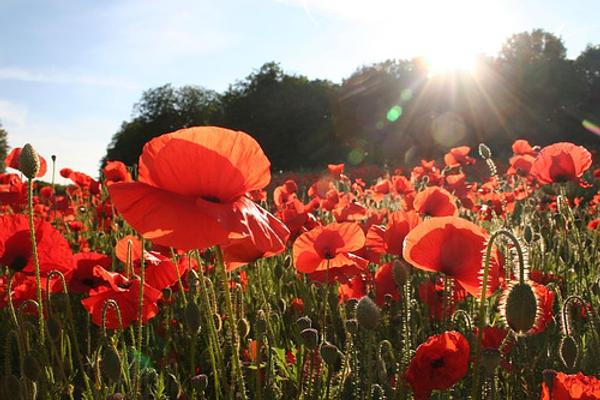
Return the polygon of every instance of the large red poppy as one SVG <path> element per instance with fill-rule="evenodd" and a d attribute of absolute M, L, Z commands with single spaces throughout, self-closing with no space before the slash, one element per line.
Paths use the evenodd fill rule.
<path fill-rule="evenodd" d="M 5 166 L 15 169 L 20 170 L 20 156 L 22 148 L 17 147 L 12 149 L 5 159 Z M 40 167 L 38 172 L 36 176 L 41 177 L 45 175 L 47 171 L 47 163 L 45 159 L 41 156 L 39 156 L 40 163 Z"/>
<path fill-rule="evenodd" d="M 366 247 L 379 254 L 384 254 L 401 255 L 403 246 L 404 239 L 409 232 L 420 222 L 419 216 L 413 211 L 396 211 L 389 215 L 387 226 L 374 225 L 369 228 L 366 238 Z"/>
<path fill-rule="evenodd" d="M 346 275 L 353 275 L 367 268 L 368 261 L 354 254 L 364 246 L 365 236 L 360 226 L 355 223 L 349 222 L 345 223 L 333 223 L 327 226 L 317 227 L 299 236 L 293 244 L 293 258 L 295 267 L 299 272 L 311 274 L 318 280 L 322 280 L 329 274 L 336 276 L 344 271 Z"/>
<path fill-rule="evenodd" d="M 421 214 L 433 217 L 451 216 L 457 214 L 458 210 L 454 196 L 444 189 L 437 186 L 433 186 L 427 188 L 416 195 L 413 202 L 414 209 Z"/>
<path fill-rule="evenodd" d="M 592 163 L 592 158 L 590 152 L 583 147 L 567 142 L 560 142 L 544 147 L 539 154 L 533 163 L 530 173 L 542 184 L 558 183 L 570 181 L 575 182 L 584 187 L 589 186 L 582 178 L 584 172 L 588 170 Z"/>
<path fill-rule="evenodd" d="M 455 331 L 449 331 L 429 338 L 426 342 L 419 345 L 405 375 L 406 379 L 412 387 L 416 400 L 429 400 L 432 390 L 445 390 L 450 388 L 464 377 L 467 373 L 470 350 L 469 343 L 463 335 Z"/>
<path fill-rule="evenodd" d="M 266 220 L 261 208 L 246 197 L 246 193 L 264 188 L 270 181 L 270 163 L 257 142 L 247 134 L 217 127 L 194 127 L 166 134 L 153 139 L 145 145 L 139 161 L 139 182 L 111 184 L 109 190 L 113 203 L 124 219 L 146 238 L 158 244 L 186 250 L 224 244 L 231 238 L 249 236 L 261 248 L 277 246 L 280 238 L 268 223 L 281 223 L 275 219 Z"/>
<path fill-rule="evenodd" d="M 542 385 L 542 391 L 541 400 L 600 400 L 600 380 L 592 376 L 587 376 L 580 372 L 574 375 L 570 375 L 560 372 L 550 372 L 552 375 L 552 380 L 550 384 L 544 382 Z"/>
<path fill-rule="evenodd" d="M 487 235 L 482 228 L 464 219 L 456 217 L 440 217 L 427 220 L 418 225 L 406 236 L 403 254 L 404 259 L 417 268 L 433 272 L 440 272 L 454 278 L 469 294 L 479 297 L 481 290 L 482 254 L 486 247 Z M 498 257 L 495 253 L 490 266 L 487 293 L 493 292 L 499 285 L 500 269 Z"/>

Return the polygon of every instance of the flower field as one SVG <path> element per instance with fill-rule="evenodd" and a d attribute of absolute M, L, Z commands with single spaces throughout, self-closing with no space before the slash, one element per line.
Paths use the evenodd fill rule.
<path fill-rule="evenodd" d="M 243 132 L 214 127 L 193 127 L 159 136 L 146 143 L 136 166 L 130 168 L 118 161 L 108 161 L 99 180 L 67 168 L 56 170 L 56 156 L 39 155 L 30 144 L 14 149 L 5 160 L 11 171 L 0 176 L 0 337 L 4 351 L 0 353 L 0 399 L 305 399 L 545 399 L 600 399 L 600 275 L 600 171 L 588 149 L 566 141 L 541 147 L 521 139 L 514 142 L 510 159 L 497 158 L 486 145 L 453 147 L 441 160 L 422 160 L 417 166 L 345 168 L 345 164 L 330 164 L 324 172 L 271 176 L 269 160 L 255 139 Z M 38 180 L 49 170 L 72 182 L 66 187 Z"/>

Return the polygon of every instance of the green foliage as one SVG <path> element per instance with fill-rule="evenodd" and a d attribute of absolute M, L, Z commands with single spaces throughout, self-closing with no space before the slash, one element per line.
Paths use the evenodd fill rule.
<path fill-rule="evenodd" d="M 8 153 L 8 134 L 6 130 L 2 128 L 2 124 L 0 122 L 0 172 L 4 172 L 6 167 L 4 161 Z"/>

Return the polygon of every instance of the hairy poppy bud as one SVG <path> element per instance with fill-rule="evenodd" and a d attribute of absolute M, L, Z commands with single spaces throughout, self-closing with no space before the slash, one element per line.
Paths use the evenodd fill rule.
<path fill-rule="evenodd" d="M 299 331 L 302 331 L 312 326 L 312 322 L 310 318 L 308 316 L 304 316 L 297 319 L 296 324 Z"/>
<path fill-rule="evenodd" d="M 339 362 L 341 358 L 341 354 L 338 348 L 334 345 L 330 343 L 326 342 L 321 345 L 320 353 L 323 360 L 329 365 L 333 365 Z"/>
<path fill-rule="evenodd" d="M 566 368 L 572 369 L 576 367 L 575 366 L 578 356 L 578 346 L 574 338 L 570 336 L 564 336 L 561 340 L 559 348 L 559 354 L 562 361 Z"/>
<path fill-rule="evenodd" d="M 533 240 L 533 234 L 534 236 L 533 230 L 530 225 L 527 225 L 524 230 L 523 235 L 524 240 L 528 243 L 531 243 Z"/>
<path fill-rule="evenodd" d="M 40 170 L 41 164 L 40 158 L 36 150 L 28 142 L 21 150 L 19 161 L 19 170 L 29 179 L 34 179 Z"/>
<path fill-rule="evenodd" d="M 518 335 L 524 335 L 533 328 L 538 314 L 538 302 L 533 289 L 528 283 L 516 283 L 508 289 L 502 302 L 503 315 L 509 327 Z"/>
<path fill-rule="evenodd" d="M 318 345 L 319 339 L 318 331 L 316 329 L 312 328 L 307 328 L 300 332 L 300 336 L 302 340 L 304 345 L 309 349 L 312 350 L 316 349 Z"/>
<path fill-rule="evenodd" d="M 392 267 L 392 274 L 395 282 L 398 288 L 403 287 L 408 280 L 410 275 L 410 267 L 405 261 L 401 260 L 395 260 Z"/>
<path fill-rule="evenodd" d="M 34 382 L 38 381 L 40 377 L 41 371 L 40 365 L 38 361 L 32 354 L 28 354 L 24 359 L 23 370 L 24 375 L 29 379 Z"/>
<path fill-rule="evenodd" d="M 243 318 L 242 318 L 238 320 L 238 331 L 241 337 L 245 338 L 249 335 L 250 331 L 250 324 L 247 319 Z"/>
<path fill-rule="evenodd" d="M 268 327 L 266 318 L 265 314 L 263 310 L 259 310 L 257 314 L 257 318 L 255 326 L 256 333 L 261 336 L 265 335 L 267 332 Z"/>
<path fill-rule="evenodd" d="M 208 379 L 207 375 L 203 374 L 199 374 L 191 378 L 191 380 L 192 384 L 196 391 L 200 392 L 204 392 L 207 389 L 208 385 Z"/>
<path fill-rule="evenodd" d="M 199 306 L 195 302 L 191 301 L 186 305 L 184 312 L 184 319 L 186 326 L 191 334 L 195 335 L 199 333 L 201 326 L 201 312 Z"/>
<path fill-rule="evenodd" d="M 480 143 L 478 148 L 480 156 L 484 159 L 490 159 L 492 156 L 491 150 L 490 149 L 486 144 L 482 143 Z"/>
<path fill-rule="evenodd" d="M 366 329 L 372 330 L 376 328 L 379 324 L 380 320 L 380 309 L 373 301 L 370 297 L 364 295 L 359 301 L 356 310 L 356 318 L 360 326 Z"/>
<path fill-rule="evenodd" d="M 105 378 L 112 382 L 118 382 L 121 376 L 121 362 L 120 357 L 117 350 L 113 345 L 108 345 L 110 346 L 105 347 L 102 354 L 101 371 Z"/>

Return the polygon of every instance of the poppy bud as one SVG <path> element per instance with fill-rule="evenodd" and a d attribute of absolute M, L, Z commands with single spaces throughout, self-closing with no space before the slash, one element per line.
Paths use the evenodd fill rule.
<path fill-rule="evenodd" d="M 490 159 L 492 156 L 491 150 L 490 149 L 486 144 L 482 143 L 480 143 L 478 148 L 480 156 L 484 159 Z"/>
<path fill-rule="evenodd" d="M 310 350 L 313 350 L 317 348 L 319 340 L 319 335 L 317 330 L 313 328 L 307 328 L 300 332 L 300 336 L 302 340 L 304 345 Z"/>
<path fill-rule="evenodd" d="M 203 374 L 199 374 L 191 378 L 192 385 L 196 391 L 200 392 L 204 392 L 207 389 L 208 385 L 208 379 L 207 375 Z"/>
<path fill-rule="evenodd" d="M 118 393 L 118 392 L 111 395 L 106 399 L 109 400 L 124 400 L 125 398 L 124 394 Z"/>
<path fill-rule="evenodd" d="M 518 335 L 523 335 L 533 328 L 537 317 L 538 311 L 537 299 L 532 287 L 526 283 L 516 283 L 508 289 L 502 302 L 503 315 L 509 327 Z"/>
<path fill-rule="evenodd" d="M 523 236 L 524 240 L 528 243 L 531 243 L 533 239 L 533 230 L 530 225 L 527 225 L 524 230 Z"/>
<path fill-rule="evenodd" d="M 54 163 L 56 161 L 57 157 L 57 156 L 53 154 L 52 156 L 51 154 L 51 159 Z"/>
<path fill-rule="evenodd" d="M 256 333 L 261 336 L 265 335 L 267 333 L 268 325 L 267 327 L 267 322 L 265 314 L 263 310 L 259 310 L 257 314 L 257 318 L 255 326 Z"/>
<path fill-rule="evenodd" d="M 186 326 L 191 334 L 194 335 L 198 334 L 201 328 L 201 312 L 199 306 L 194 302 L 190 301 L 186 306 L 184 313 L 184 319 Z"/>
<path fill-rule="evenodd" d="M 410 276 L 410 267 L 405 261 L 401 260 L 395 260 L 392 267 L 392 273 L 394 280 L 396 284 L 399 288 L 403 287 L 408 280 Z"/>
<path fill-rule="evenodd" d="M 102 355 L 101 370 L 104 377 L 108 380 L 112 382 L 118 382 L 121 376 L 121 362 L 117 349 L 112 345 L 108 345 L 110 346 L 105 347 Z"/>
<path fill-rule="evenodd" d="M 338 348 L 334 345 L 328 342 L 326 342 L 321 345 L 320 353 L 323 360 L 329 365 L 334 365 L 339 362 L 341 358 L 341 354 Z"/>
<path fill-rule="evenodd" d="M 576 367 L 575 366 L 578 356 L 578 346 L 576 342 L 573 337 L 569 335 L 570 336 L 564 336 L 561 340 L 559 348 L 559 354 L 562 361 L 566 368 L 572 369 Z"/>
<path fill-rule="evenodd" d="M 40 366 L 38 361 L 32 354 L 28 354 L 24 359 L 23 370 L 24 375 L 30 380 L 35 382 L 39 380 L 41 372 Z"/>
<path fill-rule="evenodd" d="M 247 319 L 243 318 L 242 318 L 238 320 L 238 330 L 239 334 L 242 338 L 246 338 L 248 335 L 250 331 L 250 325 Z"/>
<path fill-rule="evenodd" d="M 302 331 L 312 326 L 312 322 L 310 318 L 308 316 L 304 316 L 297 319 L 296 324 L 298 328 L 299 331 Z"/>
<path fill-rule="evenodd" d="M 370 297 L 364 295 L 359 301 L 356 310 L 356 318 L 360 326 L 366 329 L 370 330 L 374 330 L 379 325 L 380 319 L 380 310 L 378 306 L 372 301 Z"/>
<path fill-rule="evenodd" d="M 351 334 L 356 334 L 358 331 L 358 323 L 356 319 L 351 319 L 347 321 L 346 322 L 346 327 Z"/>
<path fill-rule="evenodd" d="M 10 374 L 3 377 L 2 386 L 2 391 L 8 398 L 15 399 L 20 399 L 21 391 L 21 383 L 18 378 L 14 375 Z"/>
<path fill-rule="evenodd" d="M 19 169 L 29 180 L 34 179 L 38 173 L 40 169 L 41 163 L 40 158 L 36 150 L 28 142 L 21 150 L 19 161 Z"/>

